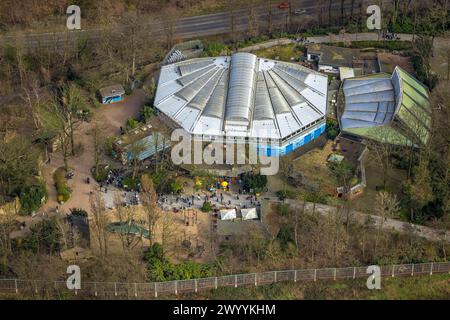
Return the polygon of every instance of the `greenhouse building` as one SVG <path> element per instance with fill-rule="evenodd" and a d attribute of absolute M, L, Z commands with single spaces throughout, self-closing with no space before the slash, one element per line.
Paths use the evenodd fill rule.
<path fill-rule="evenodd" d="M 396 67 L 392 75 L 378 74 L 344 80 L 343 87 L 343 100 L 340 118 L 340 126 L 342 131 L 351 135 L 397 145 L 412 145 L 420 147 L 428 142 L 431 130 L 431 109 L 429 103 L 429 93 L 426 87 L 400 67 Z"/>

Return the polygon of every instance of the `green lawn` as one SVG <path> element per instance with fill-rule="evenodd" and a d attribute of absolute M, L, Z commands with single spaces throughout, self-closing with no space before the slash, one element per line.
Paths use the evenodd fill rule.
<path fill-rule="evenodd" d="M 450 299 L 450 275 L 434 275 L 432 276 L 408 277 L 402 278 L 398 277 L 394 278 L 388 277 L 382 278 L 380 290 L 369 290 L 366 286 L 366 279 L 332 282 L 319 281 L 315 283 L 280 283 L 266 286 L 256 287 L 234 288 L 221 288 L 217 290 L 203 293 L 180 296 L 180 298 L 195 299 L 257 299 L 286 300 L 307 299 L 305 300 L 329 299 L 333 300 L 338 299 L 345 300 L 354 299 L 387 300 Z"/>
<path fill-rule="evenodd" d="M 290 61 L 293 57 L 296 61 L 303 53 L 303 48 L 295 44 L 287 44 L 289 45 L 277 46 L 266 49 L 259 50 L 253 53 L 262 58 L 273 59 L 277 59 L 284 61 Z"/>

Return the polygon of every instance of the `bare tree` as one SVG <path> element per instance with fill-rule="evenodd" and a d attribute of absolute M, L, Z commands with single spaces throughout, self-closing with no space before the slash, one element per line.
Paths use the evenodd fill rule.
<path fill-rule="evenodd" d="M 230 21 L 230 37 L 231 37 L 234 48 L 236 47 L 236 16 L 235 9 L 236 2 L 235 0 L 231 0 L 228 4 L 228 8 Z"/>
<path fill-rule="evenodd" d="M 103 258 L 108 255 L 108 243 L 109 233 L 107 229 L 109 223 L 109 219 L 104 199 L 97 189 L 90 197 L 91 214 L 92 218 L 92 229 L 94 236 L 98 243 L 100 256 Z"/>
<path fill-rule="evenodd" d="M 251 37 L 255 37 L 259 34 L 258 17 L 256 11 L 255 4 L 255 0 L 251 0 L 249 5 L 248 18 L 249 22 L 248 24 L 249 30 L 248 28 L 249 36 Z"/>
<path fill-rule="evenodd" d="M 60 238 L 60 245 L 62 250 L 66 250 L 70 248 L 72 243 L 71 228 L 71 226 L 69 222 L 65 218 L 61 217 L 57 217 L 55 220 L 55 224 L 58 230 L 59 236 L 60 234 L 59 240 Z"/>
<path fill-rule="evenodd" d="M 268 33 L 271 34 L 272 34 L 273 28 L 273 0 L 269 0 L 267 1 L 268 9 Z"/>
<path fill-rule="evenodd" d="M 163 247 L 165 252 L 169 252 L 173 250 L 170 249 L 176 246 L 175 240 L 176 242 L 175 235 L 177 234 L 178 228 L 174 218 L 174 215 L 170 214 L 162 214 L 164 215 L 160 215 L 160 218 L 158 223 L 161 233 L 161 244 Z"/>
<path fill-rule="evenodd" d="M 383 188 L 385 189 L 387 184 L 387 180 L 390 173 L 391 165 L 391 157 L 394 150 L 394 144 L 396 137 L 396 135 L 392 128 L 376 127 L 373 132 L 376 139 L 367 139 L 365 143 L 371 152 L 372 151 L 376 157 L 377 161 L 377 164 L 381 166 L 383 175 Z"/>
<path fill-rule="evenodd" d="M 40 88 L 40 84 L 36 77 L 31 74 L 27 77 L 26 84 L 22 84 L 22 89 L 24 93 L 21 98 L 26 102 L 33 120 L 34 125 L 36 131 L 43 126 L 42 122 L 40 118 L 39 111 L 39 107 L 41 103 Z"/>
<path fill-rule="evenodd" d="M 122 201 L 120 194 L 116 193 L 114 197 L 115 216 L 120 224 L 123 232 L 119 232 L 118 234 L 122 244 L 124 252 L 131 252 L 138 244 L 142 244 L 142 237 L 145 235 L 141 232 L 137 234 L 136 233 L 137 228 L 138 212 L 136 208 L 128 207 L 123 206 Z"/>
<path fill-rule="evenodd" d="M 173 6 L 169 6 L 162 14 L 163 14 L 163 25 L 167 49 L 168 51 L 172 48 L 175 43 L 176 25 L 179 14 L 177 10 Z"/>
<path fill-rule="evenodd" d="M 135 179 L 137 175 L 139 167 L 142 161 L 141 158 L 142 153 L 148 149 L 149 145 L 146 141 L 142 140 L 141 140 L 131 143 L 128 148 L 129 156 L 130 156 L 133 170 L 132 171 L 132 178 Z"/>
<path fill-rule="evenodd" d="M 16 228 L 15 222 L 18 212 L 18 205 L 19 207 L 18 199 L 17 199 L 7 204 L 3 204 L 2 208 L 0 211 L 0 247 L 1 263 L 3 266 L 7 266 L 7 260 L 12 251 L 12 243 L 11 234 Z"/>
<path fill-rule="evenodd" d="M 105 150 L 106 137 L 104 133 L 105 129 L 101 122 L 97 120 L 95 120 L 90 131 L 90 134 L 92 138 L 94 149 L 94 175 L 97 177 L 99 173 L 99 169 L 103 153 Z"/>
<path fill-rule="evenodd" d="M 141 190 L 140 198 L 142 206 L 147 218 L 147 225 L 149 232 L 150 245 L 152 244 L 154 238 L 156 225 L 161 216 L 161 213 L 157 203 L 158 199 L 157 195 L 155 191 L 153 182 L 150 176 L 144 174 L 141 178 Z"/>
<path fill-rule="evenodd" d="M 279 172 L 282 177 L 283 183 L 283 193 L 286 194 L 287 188 L 287 181 L 289 177 L 293 174 L 294 170 L 291 159 L 287 157 L 281 157 L 280 159 L 280 163 Z"/>
<path fill-rule="evenodd" d="M 86 102 L 80 89 L 78 86 L 71 84 L 73 85 L 68 85 L 63 88 L 59 114 L 62 116 L 67 128 L 70 141 L 70 151 L 72 156 L 76 155 L 75 154 L 75 146 L 74 137 L 76 129 L 78 129 L 80 122 L 81 122 L 78 113 L 83 111 L 86 107 Z"/>
<path fill-rule="evenodd" d="M 375 244 L 374 249 L 375 253 L 377 252 L 379 241 L 384 224 L 388 218 L 395 218 L 398 214 L 400 209 L 399 207 L 399 203 L 396 196 L 384 191 L 377 193 L 375 211 L 381 218 L 381 221 L 378 226 L 377 233 L 375 239 Z"/>

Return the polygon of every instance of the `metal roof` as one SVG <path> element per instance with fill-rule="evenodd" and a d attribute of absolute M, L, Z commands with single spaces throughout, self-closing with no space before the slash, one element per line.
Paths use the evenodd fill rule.
<path fill-rule="evenodd" d="M 253 101 L 256 78 L 257 59 L 256 56 L 248 53 L 238 53 L 233 56 L 230 65 L 230 80 L 228 86 L 228 91 L 225 116 L 226 120 L 243 120 L 249 122 L 253 106 Z"/>
<path fill-rule="evenodd" d="M 99 89 L 99 92 L 102 98 L 106 98 L 115 96 L 120 95 L 124 95 L 125 93 L 125 91 L 122 85 L 114 85 L 110 86 Z"/>
<path fill-rule="evenodd" d="M 344 100 L 345 98 L 344 110 L 341 116 L 341 127 L 343 131 L 373 139 L 396 144 L 409 144 L 412 139 L 425 145 L 429 137 L 431 121 L 431 113 L 429 109 L 427 89 L 418 81 L 401 68 L 396 67 L 392 76 L 384 75 L 345 79 L 343 86 Z M 398 120 L 394 126 L 394 119 Z"/>
<path fill-rule="evenodd" d="M 155 106 L 185 129 L 198 135 L 203 127 L 208 133 L 247 136 L 257 135 L 257 131 L 262 128 L 274 129 L 276 133 L 268 135 L 273 138 L 283 138 L 291 135 L 309 124 L 325 118 L 327 90 L 327 77 L 319 73 L 296 64 L 258 58 L 251 53 L 237 53 L 229 57 L 205 58 L 189 60 L 162 67 L 155 99 Z"/>

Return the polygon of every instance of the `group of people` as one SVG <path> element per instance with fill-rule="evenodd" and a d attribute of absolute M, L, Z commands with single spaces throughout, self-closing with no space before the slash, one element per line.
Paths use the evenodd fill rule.
<path fill-rule="evenodd" d="M 400 40 L 400 37 L 396 34 L 392 32 L 384 32 L 383 35 L 383 39 L 388 40 Z"/>

